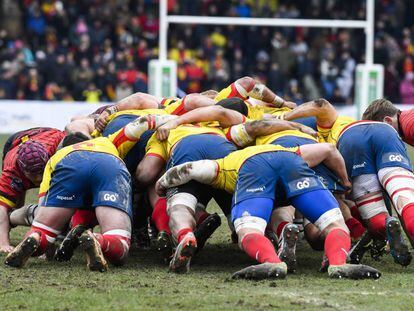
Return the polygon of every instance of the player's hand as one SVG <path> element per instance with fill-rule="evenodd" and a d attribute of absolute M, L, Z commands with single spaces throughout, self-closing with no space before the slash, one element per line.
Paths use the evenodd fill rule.
<path fill-rule="evenodd" d="M 167 140 L 170 132 L 170 130 L 176 129 L 179 124 L 175 121 L 177 120 L 171 120 L 169 121 L 163 125 L 157 128 L 157 138 L 161 141 Z"/>
<path fill-rule="evenodd" d="M 105 109 L 99 116 L 95 122 L 95 128 L 100 132 L 102 132 L 105 128 L 108 122 L 108 117 L 113 114 L 119 111 L 116 105 L 114 105 Z"/>
<path fill-rule="evenodd" d="M 110 115 L 110 112 L 106 110 L 104 110 L 99 116 L 95 122 L 95 128 L 100 132 L 102 132 L 105 128 L 107 124 L 107 119 Z"/>
<path fill-rule="evenodd" d="M 14 249 L 14 247 L 10 245 L 0 245 L 0 253 L 9 253 L 13 251 Z"/>
<path fill-rule="evenodd" d="M 349 189 L 349 192 L 352 188 L 352 183 L 348 180 L 341 180 L 341 184 L 346 188 Z"/>
<path fill-rule="evenodd" d="M 297 107 L 296 103 L 289 101 L 284 101 L 283 106 L 288 108 L 293 109 Z"/>
<path fill-rule="evenodd" d="M 318 138 L 318 132 L 311 128 L 307 126 L 303 125 L 301 125 L 300 130 L 302 132 L 311 136 L 315 138 Z"/>

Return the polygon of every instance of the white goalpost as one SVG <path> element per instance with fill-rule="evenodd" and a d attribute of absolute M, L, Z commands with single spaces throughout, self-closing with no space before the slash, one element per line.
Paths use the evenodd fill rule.
<path fill-rule="evenodd" d="M 374 0 L 366 0 L 366 20 L 336 20 L 314 19 L 295 19 L 273 18 L 248 18 L 205 16 L 192 16 L 168 15 L 167 8 L 167 0 L 160 0 L 159 15 L 159 56 L 158 60 L 152 60 L 149 64 L 149 92 L 155 96 L 164 97 L 176 96 L 177 80 L 177 68 L 175 62 L 167 59 L 168 39 L 168 29 L 170 24 L 193 24 L 216 25 L 257 26 L 280 27 L 346 28 L 361 29 L 365 31 L 366 38 L 365 43 L 365 63 L 357 65 L 354 84 L 355 88 L 355 101 L 359 117 L 370 102 L 375 99 L 383 96 L 383 80 L 384 82 L 383 65 L 373 64 L 374 42 Z"/>

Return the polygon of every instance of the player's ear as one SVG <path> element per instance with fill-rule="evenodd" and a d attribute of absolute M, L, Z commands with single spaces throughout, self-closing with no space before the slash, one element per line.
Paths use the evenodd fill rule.
<path fill-rule="evenodd" d="M 388 124 L 392 126 L 393 124 L 393 118 L 389 116 L 385 116 L 383 119 L 383 122 Z"/>

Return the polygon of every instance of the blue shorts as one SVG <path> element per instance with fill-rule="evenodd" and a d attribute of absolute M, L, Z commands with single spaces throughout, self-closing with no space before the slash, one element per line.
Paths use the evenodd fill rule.
<path fill-rule="evenodd" d="M 139 164 L 144 157 L 146 152 L 145 153 L 146 146 L 149 140 L 154 132 L 153 130 L 148 130 L 141 135 L 140 139 L 128 153 L 124 159 L 127 168 L 131 175 L 135 175 L 136 169 Z M 102 135 L 106 137 L 114 133 L 139 117 L 135 115 L 120 115 L 109 122 L 102 134 Z"/>
<path fill-rule="evenodd" d="M 236 150 L 235 146 L 225 138 L 214 134 L 201 134 L 197 135 L 192 135 L 185 137 L 178 142 L 174 148 L 167 163 L 167 169 L 168 169 L 177 165 L 192 161 L 205 160 L 214 160 L 226 157 L 227 155 Z"/>
<path fill-rule="evenodd" d="M 85 208 L 92 209 L 98 206 L 109 206 L 120 210 L 126 213 L 132 218 L 132 206 L 131 177 L 124 164 L 121 160 L 110 154 L 86 151 L 75 151 L 65 156 L 57 165 L 52 175 L 51 183 L 42 205 L 50 207 L 81 208 Z"/>
<path fill-rule="evenodd" d="M 326 187 L 326 188 L 332 192 L 339 193 L 344 193 L 347 189 L 341 185 L 338 177 L 328 168 L 324 164 L 320 164 L 312 168 L 312 169 L 320 180 Z M 291 147 L 295 147 L 307 144 L 317 144 L 314 140 L 302 137 L 294 136 L 286 136 L 275 139 L 272 144 L 276 145 L 280 145 L 287 148 Z"/>
<path fill-rule="evenodd" d="M 291 152 L 277 151 L 279 152 L 270 152 L 258 154 L 246 160 L 240 168 L 232 203 L 233 206 L 247 199 L 260 198 L 266 198 L 274 200 L 275 206 L 282 206 L 293 197 L 309 192 L 326 188 L 317 177 L 312 169 L 310 169 L 300 156 Z"/>
<path fill-rule="evenodd" d="M 323 189 L 319 190 L 316 190 L 300 194 L 291 198 L 291 204 L 307 218 L 310 222 L 314 223 L 323 215 L 327 212 L 338 207 L 338 203 L 331 193 L 328 190 Z M 254 198 L 252 199 L 247 199 L 235 205 L 232 210 L 232 222 L 246 215 L 257 217 L 269 222 L 271 218 L 271 216 L 274 206 L 273 200 L 268 198 Z"/>
<path fill-rule="evenodd" d="M 317 131 L 317 124 L 316 117 L 304 117 L 306 118 L 302 118 L 291 120 L 293 122 L 299 123 L 309 127 Z"/>
<path fill-rule="evenodd" d="M 345 131 L 340 138 L 337 144 L 338 149 L 344 158 L 348 174 L 351 177 L 359 176 L 365 174 L 376 174 L 380 169 L 388 167 L 402 167 L 412 172 L 411 164 L 404 144 L 395 130 L 390 126 L 386 124 L 376 123 L 370 124 L 363 124 L 352 127 Z"/>
<path fill-rule="evenodd" d="M 200 134 L 188 136 L 179 141 L 175 147 L 167 163 L 167 167 L 168 169 L 177 165 L 192 161 L 205 160 L 213 160 L 223 158 L 232 152 L 237 150 L 236 148 L 231 142 L 220 136 L 212 134 Z M 177 187 L 171 188 L 167 191 L 167 198 L 177 193 L 190 193 L 202 204 L 207 205 L 212 196 L 227 216 L 230 213 L 231 197 L 225 190 L 215 189 L 210 186 L 199 183 L 195 181 L 191 181 L 186 184 Z"/>

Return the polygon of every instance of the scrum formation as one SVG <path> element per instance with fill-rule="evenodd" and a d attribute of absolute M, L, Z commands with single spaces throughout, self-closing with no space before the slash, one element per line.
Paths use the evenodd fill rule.
<path fill-rule="evenodd" d="M 375 259 L 389 252 L 396 263 L 407 267 L 412 259 L 403 231 L 411 242 L 414 238 L 414 176 L 404 143 L 414 144 L 414 111 L 401 112 L 385 99 L 375 100 L 365 112 L 362 121 L 339 115 L 333 106 L 325 99 L 316 99 L 298 106 L 276 95 L 264 85 L 249 77 L 243 77 L 221 91 L 209 90 L 199 94 L 189 94 L 182 98 L 159 98 L 143 93 L 135 93 L 113 105 L 103 107 L 90 115 L 73 117 L 63 132 L 52 128 L 34 128 L 16 133 L 8 139 L 3 152 L 3 170 L 0 179 L 0 251 L 8 253 L 3 264 L 21 269 L 32 256 L 44 256 L 59 261 L 69 261 L 77 249 L 84 251 L 89 270 L 105 272 L 110 264 L 123 265 L 131 247 L 131 236 L 143 244 L 148 238 L 173 273 L 189 272 L 192 257 L 203 256 L 202 248 L 224 218 L 233 242 L 257 263 L 234 273 L 231 277 L 241 279 L 280 279 L 297 270 L 296 245 L 302 233 L 312 249 L 324 251 L 320 269 L 332 278 L 375 279 L 381 276 L 380 270 L 360 263 L 368 252 Z M 9 231 L 14 226 L 31 226 L 22 241 L 14 247 L 10 244 Z M 26 189 L 39 187 L 39 204 L 24 205 Z M 207 207 L 213 198 L 223 213 L 209 213 Z"/>

